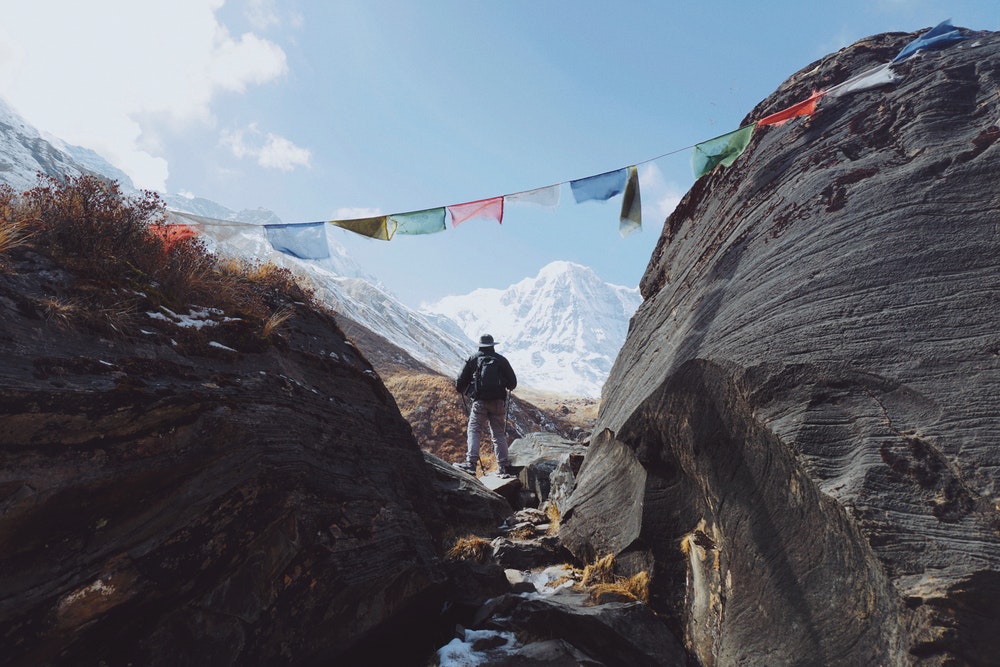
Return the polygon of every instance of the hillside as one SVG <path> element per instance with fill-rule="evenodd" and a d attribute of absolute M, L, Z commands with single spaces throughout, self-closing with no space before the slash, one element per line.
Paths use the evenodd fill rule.
<path fill-rule="evenodd" d="M 288 271 L 215 259 L 190 240 L 166 244 L 148 228 L 159 207 L 152 200 L 126 200 L 110 185 L 96 179 L 73 179 L 22 196 L 0 189 L 0 531 L 0 654 L 9 665 L 144 664 L 295 664 L 336 662 L 394 614 L 421 612 L 407 627 L 414 632 L 438 618 L 444 574 L 438 553 L 444 516 L 430 471 L 406 421 L 370 365 L 339 329 L 331 315 L 294 284 Z"/>

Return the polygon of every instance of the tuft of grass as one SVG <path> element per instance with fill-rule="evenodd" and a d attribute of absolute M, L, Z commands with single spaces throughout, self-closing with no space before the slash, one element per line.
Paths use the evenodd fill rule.
<path fill-rule="evenodd" d="M 598 604 L 604 601 L 627 599 L 640 601 L 645 604 L 649 604 L 649 576 L 647 572 L 642 571 L 628 578 L 618 578 L 614 581 L 609 583 L 599 583 L 592 586 L 590 592 L 590 600 Z"/>
<path fill-rule="evenodd" d="M 492 548 L 491 543 L 488 539 L 473 535 L 458 538 L 455 543 L 446 554 L 447 560 L 473 560 L 480 563 L 484 563 L 492 556 Z"/>
<path fill-rule="evenodd" d="M 649 576 L 647 572 L 642 571 L 630 577 L 617 576 L 614 572 L 614 554 L 609 554 L 585 566 L 581 579 L 580 586 L 589 589 L 590 600 L 595 603 L 617 599 L 628 599 L 640 601 L 647 605 L 649 601 Z"/>
<path fill-rule="evenodd" d="M 512 540 L 528 540 L 535 537 L 536 532 L 534 526 L 526 525 L 510 531 L 506 536 Z"/>
<path fill-rule="evenodd" d="M 28 221 L 22 219 L 16 220 L 0 218 L 0 256 L 17 247 L 27 244 L 32 235 Z"/>
<path fill-rule="evenodd" d="M 589 586 L 614 582 L 616 577 L 613 571 L 614 567 L 614 555 L 610 553 L 592 563 L 585 566 L 582 577 L 581 582 L 583 586 Z"/>
<path fill-rule="evenodd" d="M 295 314 L 295 310 L 287 305 L 277 310 L 264 320 L 262 331 L 263 338 L 270 338 L 275 331 Z"/>
<path fill-rule="evenodd" d="M 549 502 L 546 507 L 545 512 L 549 522 L 548 535 L 556 535 L 559 530 L 561 522 L 561 515 L 557 505 L 553 502 Z"/>
<path fill-rule="evenodd" d="M 82 315 L 84 310 L 81 303 L 75 299 L 61 299 L 54 297 L 40 298 L 37 302 L 43 313 L 46 321 L 55 325 L 61 328 L 71 328 L 75 321 L 78 321 Z"/>

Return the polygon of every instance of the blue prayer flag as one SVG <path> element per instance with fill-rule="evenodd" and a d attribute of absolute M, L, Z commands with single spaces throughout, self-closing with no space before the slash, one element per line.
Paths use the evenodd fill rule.
<path fill-rule="evenodd" d="M 892 62 L 898 62 L 908 57 L 920 49 L 926 49 L 939 48 L 960 40 L 968 38 L 960 34 L 958 30 L 953 28 L 950 19 L 939 24 L 905 46 Z"/>
<path fill-rule="evenodd" d="M 605 200 L 622 193 L 625 188 L 627 180 L 627 168 L 617 170 L 581 179 L 575 180 L 570 182 L 575 201 L 579 203 L 590 200 Z"/>
<path fill-rule="evenodd" d="M 303 259 L 327 259 L 330 255 L 326 234 L 326 222 L 321 222 L 300 224 L 276 224 L 264 225 L 267 238 L 275 250 Z"/>

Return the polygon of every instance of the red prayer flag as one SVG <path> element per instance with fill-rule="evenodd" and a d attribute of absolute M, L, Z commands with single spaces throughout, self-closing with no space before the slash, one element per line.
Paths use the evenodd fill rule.
<path fill-rule="evenodd" d="M 461 223 L 470 219 L 480 217 L 493 219 L 502 224 L 504 204 L 504 198 L 500 196 L 446 207 L 451 217 L 453 227 L 457 227 Z"/>
<path fill-rule="evenodd" d="M 780 125 L 792 118 L 800 116 L 808 116 L 815 112 L 817 103 L 826 93 L 826 91 L 816 91 L 807 99 L 766 117 L 757 122 L 757 126 L 774 125 Z"/>
<path fill-rule="evenodd" d="M 166 248 L 169 248 L 178 242 L 198 235 L 197 231 L 193 228 L 187 225 L 179 224 L 154 224 L 149 227 L 151 232 L 162 239 Z"/>

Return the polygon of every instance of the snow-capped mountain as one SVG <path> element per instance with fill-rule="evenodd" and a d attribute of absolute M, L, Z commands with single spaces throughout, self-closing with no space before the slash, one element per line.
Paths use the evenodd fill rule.
<path fill-rule="evenodd" d="M 45 137 L 35 128 L 29 124 L 1 98 L 0 101 L 0 181 L 20 191 L 37 186 L 37 173 L 53 176 L 78 176 L 86 174 L 99 174 L 118 179 L 129 188 L 133 187 L 130 179 L 93 151 L 79 147 L 70 147 L 54 137 Z"/>
<path fill-rule="evenodd" d="M 447 297 L 433 304 L 422 306 L 424 312 L 446 316 L 455 321 L 470 340 L 477 340 L 480 334 L 491 333 L 499 342 L 496 349 L 510 360 L 521 383 L 535 388 L 581 396 L 597 396 L 626 337 L 629 319 L 642 301 L 637 288 L 628 288 L 603 282 L 590 268 L 566 261 L 556 261 L 544 267 L 536 277 L 525 279 L 506 289 L 480 289 L 464 296 Z"/>

